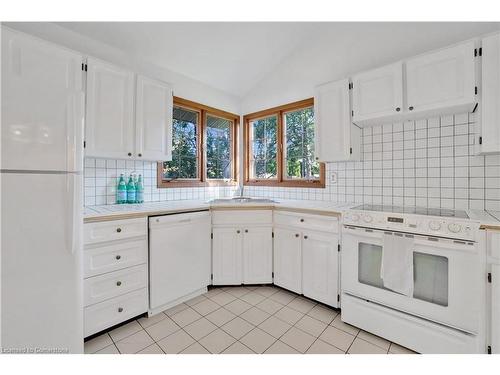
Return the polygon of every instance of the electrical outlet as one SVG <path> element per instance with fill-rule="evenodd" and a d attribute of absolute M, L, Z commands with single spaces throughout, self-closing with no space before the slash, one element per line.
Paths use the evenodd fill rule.
<path fill-rule="evenodd" d="M 332 184 L 336 184 L 337 182 L 337 172 L 331 172 L 330 177 L 330 183 Z"/>

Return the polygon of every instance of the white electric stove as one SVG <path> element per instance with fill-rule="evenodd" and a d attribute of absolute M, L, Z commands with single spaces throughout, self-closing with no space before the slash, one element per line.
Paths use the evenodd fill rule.
<path fill-rule="evenodd" d="M 362 205 L 347 211 L 343 217 L 341 263 L 341 296 L 342 320 L 356 326 L 422 353 L 486 353 L 485 326 L 485 251 L 481 239 L 478 221 L 470 219 L 465 211 L 457 210 L 370 205 Z M 410 244 L 408 258 L 412 266 L 404 270 L 394 269 L 408 279 L 413 280 L 412 292 L 407 295 L 392 290 L 384 284 L 382 269 L 383 256 L 391 253 L 388 249 L 391 239 L 396 237 Z"/>

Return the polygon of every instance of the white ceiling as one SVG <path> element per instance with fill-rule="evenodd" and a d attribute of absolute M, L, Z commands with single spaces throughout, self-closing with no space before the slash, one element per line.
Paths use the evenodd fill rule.
<path fill-rule="evenodd" d="M 350 68 L 379 63 L 396 56 L 406 57 L 498 29 L 499 23 L 444 22 L 436 23 L 340 23 L 336 22 L 326 23 L 217 23 L 161 22 L 155 23 L 131 22 L 62 22 L 58 25 L 121 50 L 134 57 L 141 58 L 184 75 L 241 98 L 268 80 L 270 74 L 285 69 L 287 63 L 292 63 L 299 53 L 307 54 L 306 58 L 311 69 L 327 64 L 333 68 L 341 59 L 338 74 L 347 74 Z M 305 51 L 314 51 L 311 55 Z"/>
<path fill-rule="evenodd" d="M 309 38 L 314 29 L 314 25 L 309 23 L 220 23 L 158 22 L 154 23 L 138 22 L 64 22 L 56 24 L 122 50 L 132 55 L 145 59 L 158 65 L 177 72 L 234 95 L 241 97 L 304 41 Z"/>

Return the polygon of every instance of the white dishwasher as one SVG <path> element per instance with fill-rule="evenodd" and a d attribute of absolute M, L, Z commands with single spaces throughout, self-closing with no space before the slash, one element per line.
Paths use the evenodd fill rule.
<path fill-rule="evenodd" d="M 207 291 L 207 287 L 210 283 L 211 261 L 211 217 L 209 211 L 175 214 L 153 217 L 149 217 L 149 291 L 150 295 L 148 315 L 151 316 L 203 293 Z"/>

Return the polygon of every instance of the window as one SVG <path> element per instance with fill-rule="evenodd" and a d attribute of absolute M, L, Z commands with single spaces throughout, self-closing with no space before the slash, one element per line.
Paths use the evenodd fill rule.
<path fill-rule="evenodd" d="M 244 184 L 250 185 L 297 187 L 325 187 L 325 171 L 324 164 L 315 161 L 314 150 L 314 119 L 313 98 L 244 116 L 245 129 L 245 174 Z"/>
<path fill-rule="evenodd" d="M 237 169 L 236 154 L 238 115 L 222 111 L 183 99 L 174 97 L 172 137 L 172 160 L 158 163 L 158 187 L 188 187 L 235 184 L 237 179 Z"/>

